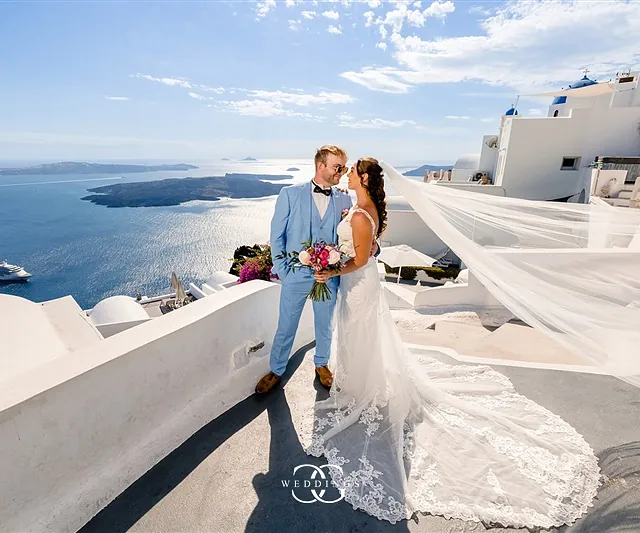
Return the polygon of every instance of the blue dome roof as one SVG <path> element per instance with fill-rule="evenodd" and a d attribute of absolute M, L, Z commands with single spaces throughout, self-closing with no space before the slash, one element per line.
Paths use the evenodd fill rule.
<path fill-rule="evenodd" d="M 557 98 L 556 96 L 552 102 L 552 105 L 556 105 L 565 104 L 566 102 L 567 97 L 565 96 L 558 96 Z"/>
<path fill-rule="evenodd" d="M 509 110 L 506 111 L 505 115 L 509 116 L 518 115 L 518 111 L 512 106 Z"/>
<path fill-rule="evenodd" d="M 590 79 L 585 75 L 584 77 L 568 86 L 571 89 L 576 89 L 596 84 L 597 82 L 594 81 Z"/>

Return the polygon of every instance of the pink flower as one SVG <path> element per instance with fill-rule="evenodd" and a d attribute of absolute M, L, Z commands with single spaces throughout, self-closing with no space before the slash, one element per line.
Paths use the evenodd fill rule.
<path fill-rule="evenodd" d="M 320 253 L 320 258 L 323 260 L 329 259 L 328 258 L 330 254 L 328 250 L 327 249 L 323 249 Z"/>
<path fill-rule="evenodd" d="M 330 264 L 329 263 L 328 259 L 322 259 L 321 262 L 322 267 L 326 267 Z"/>

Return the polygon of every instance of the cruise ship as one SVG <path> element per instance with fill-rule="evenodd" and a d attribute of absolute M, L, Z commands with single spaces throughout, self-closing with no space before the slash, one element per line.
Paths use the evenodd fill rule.
<path fill-rule="evenodd" d="M 6 258 L 0 265 L 0 282 L 7 281 L 26 281 L 33 275 L 25 271 L 23 267 L 7 263 Z"/>

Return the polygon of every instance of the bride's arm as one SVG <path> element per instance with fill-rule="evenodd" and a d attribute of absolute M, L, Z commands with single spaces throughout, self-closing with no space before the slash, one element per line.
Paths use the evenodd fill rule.
<path fill-rule="evenodd" d="M 325 270 L 313 274 L 317 282 L 325 282 L 331 277 L 350 273 L 366 265 L 369 260 L 373 235 L 371 223 L 367 217 L 361 213 L 357 212 L 352 215 L 351 221 L 351 225 L 354 242 L 355 253 L 355 257 L 349 260 L 339 273 Z"/>

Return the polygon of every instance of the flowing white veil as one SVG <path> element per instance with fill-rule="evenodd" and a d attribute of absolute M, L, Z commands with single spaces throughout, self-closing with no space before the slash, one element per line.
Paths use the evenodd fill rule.
<path fill-rule="evenodd" d="M 640 209 L 620 208 L 599 205 L 528 201 L 460 190 L 433 184 L 428 185 L 405 178 L 389 164 L 381 162 L 386 175 L 422 219 L 461 259 L 480 282 L 511 312 L 531 326 L 541 330 L 572 351 L 585 357 L 603 371 L 640 387 Z"/>

